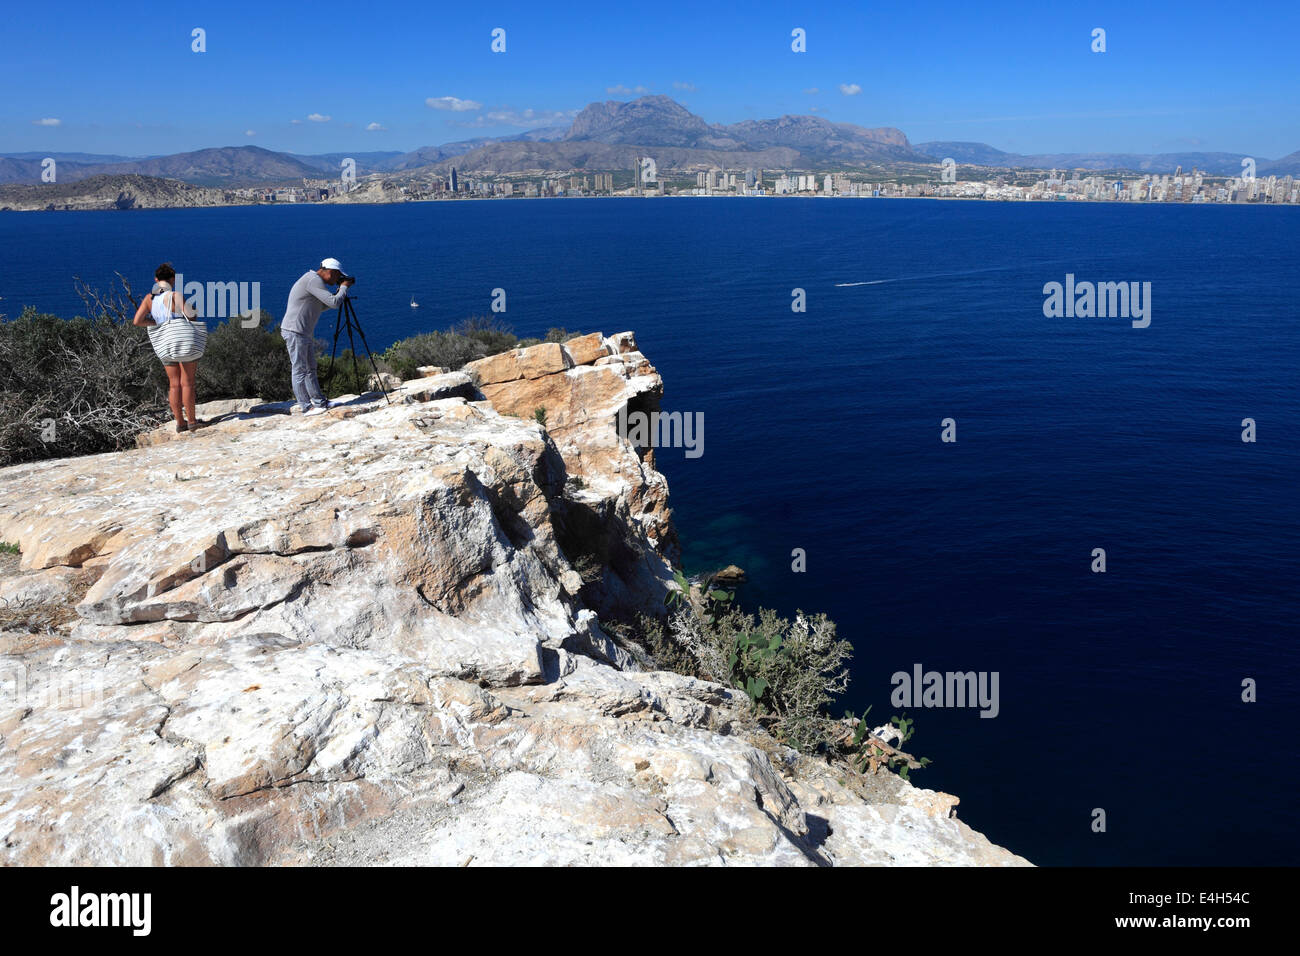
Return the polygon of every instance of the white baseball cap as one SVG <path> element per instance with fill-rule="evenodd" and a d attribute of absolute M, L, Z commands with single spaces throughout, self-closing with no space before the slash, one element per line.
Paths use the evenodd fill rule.
<path fill-rule="evenodd" d="M 332 258 L 326 258 L 321 263 L 320 268 L 332 270 L 343 271 L 339 260 Z"/>

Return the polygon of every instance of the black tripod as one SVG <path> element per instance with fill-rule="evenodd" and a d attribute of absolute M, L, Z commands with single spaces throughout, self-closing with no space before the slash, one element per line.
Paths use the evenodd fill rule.
<path fill-rule="evenodd" d="M 327 390 L 334 373 L 340 330 L 346 327 L 355 379 L 359 389 L 361 388 L 353 335 L 354 328 L 360 338 L 375 375 L 375 380 L 387 403 L 392 404 L 359 322 L 356 317 L 355 310 L 350 297 L 345 297 L 339 307 L 336 322 L 329 368 L 325 378 L 325 386 Z"/>

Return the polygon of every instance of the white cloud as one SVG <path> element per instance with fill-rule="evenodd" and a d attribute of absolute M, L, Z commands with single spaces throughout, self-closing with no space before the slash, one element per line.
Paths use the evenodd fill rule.
<path fill-rule="evenodd" d="M 372 122 L 365 127 L 365 131 L 386 131 L 386 127 L 377 122 Z"/>
<path fill-rule="evenodd" d="M 32 121 L 33 125 L 48 127 L 57 127 L 61 125 L 61 119 L 57 118 L 43 118 Z"/>
<path fill-rule="evenodd" d="M 820 93 L 819 88 L 815 87 L 811 87 L 803 90 L 804 94 L 815 95 Z"/>
<path fill-rule="evenodd" d="M 640 85 L 630 89 L 622 84 L 606 88 L 606 93 L 612 95 L 630 95 L 635 94 L 640 95 L 650 92 L 645 86 Z"/>
<path fill-rule="evenodd" d="M 251 129 L 245 130 L 245 136 L 250 137 L 255 136 L 256 132 Z"/>
<path fill-rule="evenodd" d="M 690 92 L 694 92 L 697 88 L 693 83 L 680 81 L 674 81 L 672 85 L 674 89 Z"/>
<path fill-rule="evenodd" d="M 302 125 L 302 120 L 298 119 L 291 119 L 291 125 Z"/>
<path fill-rule="evenodd" d="M 490 111 L 467 122 L 459 122 L 454 125 L 466 128 L 478 128 L 505 125 L 528 129 L 554 125 L 570 121 L 577 115 L 578 110 L 556 111 L 527 109 L 520 111 L 503 108 Z"/>
<path fill-rule="evenodd" d="M 855 83 L 849 84 L 840 84 L 839 88 L 842 95 L 850 96 L 861 94 L 862 89 L 860 85 Z"/>
<path fill-rule="evenodd" d="M 313 122 L 322 123 L 328 122 L 331 120 L 331 116 L 317 113 L 312 113 L 307 116 L 307 119 Z"/>
<path fill-rule="evenodd" d="M 476 101 L 458 98 L 453 96 L 435 97 L 426 98 L 426 106 L 439 110 L 458 112 L 478 110 L 482 108 L 482 104 Z"/>

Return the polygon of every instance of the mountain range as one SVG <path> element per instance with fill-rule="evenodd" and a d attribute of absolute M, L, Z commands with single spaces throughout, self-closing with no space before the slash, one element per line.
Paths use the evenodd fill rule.
<path fill-rule="evenodd" d="M 0 183 L 40 183 L 43 158 L 55 158 L 59 183 L 74 182 L 96 175 L 127 174 L 175 179 L 198 186 L 243 186 L 335 177 L 344 158 L 355 159 L 358 175 L 380 173 L 403 179 L 445 174 L 450 166 L 478 175 L 547 171 L 626 169 L 641 155 L 652 155 L 661 171 L 682 173 L 704 167 L 811 169 L 888 167 L 903 164 L 932 165 L 950 157 L 960 164 L 1004 168 L 1118 170 L 1159 173 L 1196 167 L 1214 175 L 1240 175 L 1244 153 L 1103 154 L 1099 153 L 1014 154 L 980 143 L 942 141 L 912 144 L 900 129 L 866 128 L 806 114 L 728 124 L 711 124 L 667 96 L 653 95 L 631 100 L 590 103 L 568 126 L 549 126 L 505 137 L 483 137 L 412 150 L 298 155 L 250 145 L 211 148 L 165 156 L 135 157 L 81 153 L 19 153 L 0 156 Z M 1300 175 L 1300 151 L 1276 161 L 1254 156 L 1258 175 Z"/>
<path fill-rule="evenodd" d="M 1172 173 L 1180 166 L 1186 171 L 1196 168 L 1213 175 L 1226 176 L 1242 175 L 1244 153 L 1196 152 L 1146 154 L 1116 153 L 1080 153 L 1020 154 L 1005 152 L 982 143 L 962 142 L 928 142 L 917 144 L 916 149 L 936 157 L 951 157 L 956 163 L 992 167 L 1046 169 L 1125 170 L 1147 173 Z M 1300 175 L 1300 150 L 1278 160 L 1255 157 L 1257 175 Z"/>

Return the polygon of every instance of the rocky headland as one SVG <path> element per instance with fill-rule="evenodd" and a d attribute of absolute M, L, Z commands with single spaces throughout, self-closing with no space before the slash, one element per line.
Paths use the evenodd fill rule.
<path fill-rule="evenodd" d="M 0 186 L 0 211 L 91 211 L 223 206 L 246 204 L 222 189 L 193 185 L 182 181 L 137 174 L 101 174 L 68 183 L 30 184 L 12 184 Z"/>
<path fill-rule="evenodd" d="M 656 410 L 664 384 L 629 333 L 534 346 L 399 384 L 390 396 L 355 396 L 321 417 L 289 416 L 287 406 L 242 401 L 204 405 L 208 426 L 194 433 L 152 432 L 134 450 L 0 468 L 0 539 L 21 549 L 0 566 L 0 863 L 15 865 L 556 864 L 1027 865 L 954 817 L 955 797 L 915 787 L 890 772 L 864 775 L 790 751 L 759 728 L 744 692 L 659 669 L 607 622 L 663 608 L 678 547 L 668 507 L 668 487 L 649 450 L 633 448 L 617 433 L 618 412 Z"/>

